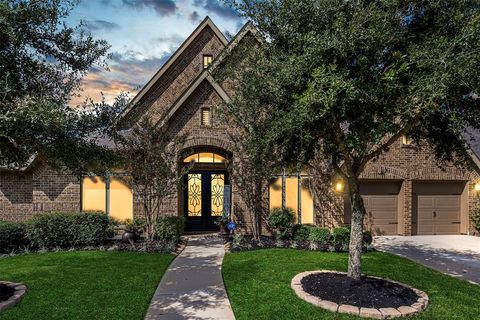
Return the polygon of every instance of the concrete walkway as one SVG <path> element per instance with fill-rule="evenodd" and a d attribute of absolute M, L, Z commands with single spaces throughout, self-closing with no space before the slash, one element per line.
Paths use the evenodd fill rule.
<path fill-rule="evenodd" d="M 154 319 L 220 319 L 224 320 L 235 319 L 225 289 L 221 272 L 221 267 L 224 255 L 224 248 L 222 239 L 206 236 L 191 236 L 183 252 L 174 260 L 165 273 L 154 295 L 145 319 L 149 320 Z"/>
<path fill-rule="evenodd" d="M 480 237 L 461 235 L 436 235 L 434 236 L 386 236 L 374 237 L 374 246 L 379 250 L 401 255 L 422 264 L 447 274 L 464 279 L 473 283 L 480 284 Z"/>

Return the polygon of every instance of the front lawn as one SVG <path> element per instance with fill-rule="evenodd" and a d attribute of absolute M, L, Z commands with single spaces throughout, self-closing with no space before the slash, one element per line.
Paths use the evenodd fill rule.
<path fill-rule="evenodd" d="M 346 271 L 348 255 L 344 253 L 329 253 L 287 249 L 267 249 L 254 251 L 226 254 L 223 265 L 223 276 L 230 300 L 237 320 L 246 319 L 361 319 L 354 316 L 328 312 L 312 305 L 298 298 L 290 286 L 291 279 L 297 274 L 304 271 L 323 269 Z M 364 254 L 363 263 L 363 272 L 367 274 L 385 277 L 411 285 L 426 292 L 429 296 L 430 303 L 426 311 L 414 319 L 478 319 L 480 315 L 480 287 L 448 276 L 422 266 L 409 260 L 396 256 L 379 252 Z"/>
<path fill-rule="evenodd" d="M 27 293 L 20 304 L 0 314 L 0 319 L 33 319 L 37 320 L 48 319 L 143 319 L 154 292 L 163 274 L 174 256 L 167 254 L 159 254 L 128 252 L 79 251 L 22 255 L 0 259 L 0 280 L 5 280 L 24 283 L 27 287 Z"/>

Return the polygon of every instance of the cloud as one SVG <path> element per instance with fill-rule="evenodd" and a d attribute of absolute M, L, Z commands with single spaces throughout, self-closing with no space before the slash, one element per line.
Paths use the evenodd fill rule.
<path fill-rule="evenodd" d="M 100 30 L 111 31 L 111 30 L 120 28 L 120 25 L 116 23 L 103 20 L 85 20 L 85 24 L 87 28 L 91 31 L 96 31 Z"/>
<path fill-rule="evenodd" d="M 178 8 L 176 5 L 174 0 L 123 0 L 123 4 L 129 7 L 135 8 L 136 9 L 153 8 L 158 14 L 162 16 L 175 14 L 177 12 Z"/>
<path fill-rule="evenodd" d="M 224 5 L 220 2 L 216 0 L 194 0 L 193 6 L 197 7 L 202 8 L 208 12 L 209 13 L 214 13 L 218 15 L 226 18 L 230 18 L 234 19 L 239 17 L 238 14 L 234 8 L 228 7 Z"/>
<path fill-rule="evenodd" d="M 196 23 L 195 24 L 200 22 L 201 18 L 198 12 L 196 11 L 194 11 L 189 14 L 189 19 L 192 23 Z"/>
<path fill-rule="evenodd" d="M 172 35 L 162 36 L 158 37 L 153 40 L 156 41 L 160 43 L 167 43 L 171 46 L 177 46 L 182 43 L 185 39 L 186 38 L 182 36 L 177 34 L 170 34 Z"/>
<path fill-rule="evenodd" d="M 123 53 L 117 52 L 113 52 L 109 65 L 109 71 L 99 68 L 92 68 L 88 74 L 81 80 L 81 89 L 76 96 L 71 99 L 70 106 L 76 106 L 82 104 L 87 97 L 96 102 L 101 101 L 103 95 L 107 103 L 111 103 L 121 92 L 128 92 L 135 94 L 154 74 L 168 59 L 173 52 L 167 52 L 160 57 L 140 58 L 142 55 L 138 52 L 131 50 Z"/>

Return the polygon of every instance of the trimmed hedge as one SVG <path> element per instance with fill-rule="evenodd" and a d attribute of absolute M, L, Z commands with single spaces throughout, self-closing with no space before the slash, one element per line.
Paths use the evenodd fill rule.
<path fill-rule="evenodd" d="M 164 240 L 171 240 L 178 241 L 184 230 L 185 225 L 185 221 L 183 217 L 175 216 L 162 216 L 157 219 L 156 224 L 156 234 L 159 239 Z"/>
<path fill-rule="evenodd" d="M 348 244 L 350 240 L 350 229 L 346 227 L 338 227 L 334 229 L 332 233 L 332 239 L 334 244 L 337 245 L 348 245 Z"/>
<path fill-rule="evenodd" d="M 91 246 L 100 245 L 113 236 L 113 230 L 111 226 L 109 217 L 102 213 L 76 213 L 54 212 L 45 214 L 35 215 L 27 224 L 27 236 L 30 241 L 31 246 L 35 248 L 54 248 L 58 247 L 63 248 L 78 246 Z"/>
<path fill-rule="evenodd" d="M 319 227 L 315 227 L 310 229 L 310 233 L 308 239 L 310 241 L 316 242 L 322 244 L 327 244 L 330 242 L 331 236 L 330 231 L 326 228 Z"/>
<path fill-rule="evenodd" d="M 293 228 L 293 240 L 298 241 L 304 241 L 308 240 L 310 234 L 310 230 L 313 228 L 315 228 L 314 226 L 305 224 L 306 225 L 300 224 L 295 224 Z"/>
<path fill-rule="evenodd" d="M 26 228 L 24 223 L 12 222 L 4 221 L 0 221 L 0 253 L 9 253 L 18 249 L 22 247 L 26 247 L 29 242 L 26 236 Z"/>
<path fill-rule="evenodd" d="M 276 235 L 278 239 L 287 239 L 291 237 L 292 230 L 295 217 L 292 209 L 288 208 L 282 209 L 281 207 L 272 209 L 268 218 L 268 226 L 275 231 Z"/>

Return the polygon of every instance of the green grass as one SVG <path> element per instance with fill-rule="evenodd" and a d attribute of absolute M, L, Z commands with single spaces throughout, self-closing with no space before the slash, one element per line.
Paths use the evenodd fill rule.
<path fill-rule="evenodd" d="M 323 269 L 346 271 L 348 255 L 341 253 L 326 253 L 288 249 L 268 249 L 239 253 L 230 253 L 225 256 L 223 267 L 223 276 L 230 300 L 237 320 L 248 319 L 360 319 L 358 317 L 328 312 L 298 298 L 290 287 L 291 279 L 297 274 L 304 271 Z M 385 253 L 374 252 L 363 255 L 363 272 L 367 274 L 385 277 L 405 283 L 425 291 L 429 295 L 430 303 L 426 311 L 413 318 L 418 319 L 480 319 L 480 287 L 469 283 L 440 273 L 403 258 Z"/>
<path fill-rule="evenodd" d="M 20 304 L 0 314 L 0 320 L 13 319 L 49 319 L 143 319 L 156 287 L 169 264 L 173 260 L 173 255 L 128 252 L 79 251 L 22 255 L 0 259 L 0 279 L 23 283 L 27 286 L 27 292 Z"/>

